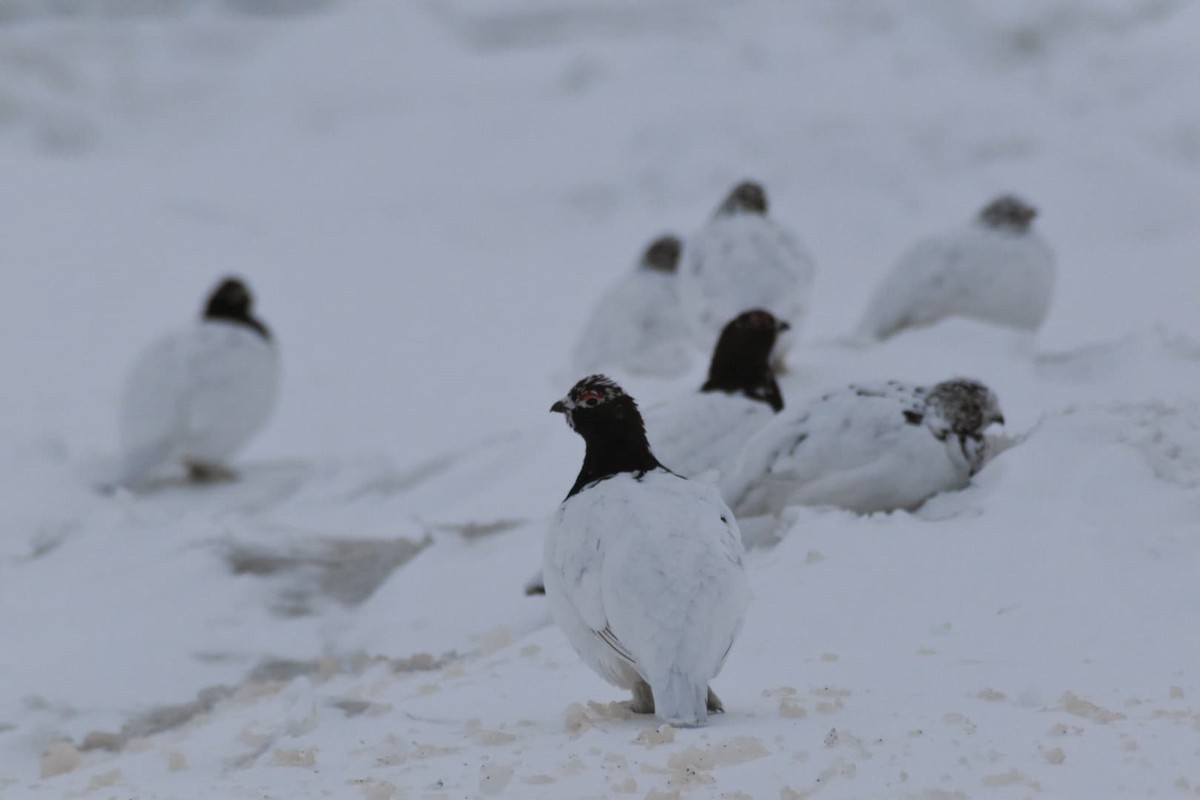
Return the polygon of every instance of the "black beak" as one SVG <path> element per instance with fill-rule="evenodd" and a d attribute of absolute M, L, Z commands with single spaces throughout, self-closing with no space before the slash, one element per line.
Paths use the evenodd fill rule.
<path fill-rule="evenodd" d="M 791 327 L 789 323 L 783 320 L 778 320 L 777 331 L 780 332 L 790 330 Z"/>
<path fill-rule="evenodd" d="M 568 409 L 565 403 L 561 400 L 559 400 L 550 407 L 550 411 L 554 413 L 566 413 Z"/>
<path fill-rule="evenodd" d="M 1003 415 L 996 415 L 993 421 L 1001 425 L 1005 425 L 1005 420 Z"/>

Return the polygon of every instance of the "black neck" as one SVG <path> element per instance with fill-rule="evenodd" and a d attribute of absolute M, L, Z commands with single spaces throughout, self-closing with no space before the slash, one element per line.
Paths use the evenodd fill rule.
<path fill-rule="evenodd" d="M 983 224 L 989 229 L 1012 234 L 1022 234 L 1026 233 L 1030 230 L 1031 224 L 1029 220 L 1022 219 L 1004 218 L 995 219 L 983 218 Z"/>
<path fill-rule="evenodd" d="M 203 317 L 207 320 L 217 320 L 230 323 L 243 325 L 255 331 L 267 341 L 271 341 L 271 334 L 267 327 L 260 321 L 245 311 L 233 312 L 209 309 Z"/>
<path fill-rule="evenodd" d="M 640 430 L 614 431 L 610 428 L 604 435 L 597 433 L 585 437 L 586 449 L 583 465 L 575 483 L 568 494 L 567 499 L 576 494 L 588 485 L 624 472 L 641 474 L 662 466 L 651 452 L 644 432 Z"/>
<path fill-rule="evenodd" d="M 784 406 L 782 395 L 767 358 L 757 359 L 738 358 L 736 354 L 724 353 L 718 348 L 711 363 L 707 381 L 701 388 L 701 392 L 715 392 L 738 393 L 750 399 L 766 403 L 776 412 L 781 411 Z"/>

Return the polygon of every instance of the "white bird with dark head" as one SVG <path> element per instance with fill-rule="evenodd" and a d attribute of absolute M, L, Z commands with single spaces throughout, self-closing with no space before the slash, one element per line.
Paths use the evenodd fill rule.
<path fill-rule="evenodd" d="M 783 407 L 784 401 L 771 364 L 771 356 L 778 334 L 789 326 L 766 311 L 758 309 L 745 312 L 726 325 L 713 353 L 707 379 L 701 388 L 647 408 L 643 415 L 652 452 L 670 470 L 685 477 L 712 482 L 733 466 L 747 439 L 771 420 Z M 540 570 L 524 584 L 527 596 L 545 594 L 544 578 Z"/>
<path fill-rule="evenodd" d="M 947 317 L 965 317 L 1024 330 L 1038 330 L 1048 313 L 1055 283 L 1054 253 L 1031 226 L 1038 210 L 1014 195 L 1001 195 L 986 205 L 972 222 L 959 229 L 921 240 L 905 252 L 876 289 L 860 324 L 860 333 L 868 338 L 885 339 L 906 328 L 931 324 Z"/>
<path fill-rule="evenodd" d="M 572 364 L 578 372 L 588 372 L 609 368 L 619 368 L 632 373 L 672 377 L 686 373 L 692 362 L 692 348 L 679 297 L 677 268 L 682 244 L 674 235 L 663 235 L 649 244 L 635 269 L 625 273 L 596 301 L 573 349 Z"/>
<path fill-rule="evenodd" d="M 671 470 L 692 479 L 713 472 L 721 473 L 730 468 L 747 439 L 772 419 L 785 405 L 771 362 L 778 335 L 788 329 L 788 324 L 765 310 L 755 309 L 744 312 L 726 324 L 713 352 L 707 379 L 700 389 L 646 408 L 644 416 L 653 453 Z"/>
<path fill-rule="evenodd" d="M 787 410 L 777 416 L 749 440 L 722 486 L 724 496 L 741 518 L 778 513 L 790 505 L 835 506 L 861 513 L 914 509 L 938 492 L 963 488 L 983 464 L 989 450 L 984 432 L 991 424 L 1005 422 L 996 395 L 980 382 L 959 378 L 927 387 L 895 382 L 853 386 L 827 394 L 806 407 Z"/>
<path fill-rule="evenodd" d="M 711 349 L 725 324 L 742 312 L 751 309 L 765 309 L 797 330 L 802 325 L 807 311 L 815 269 L 813 260 L 792 231 L 769 216 L 766 193 L 761 183 L 744 181 L 734 187 L 707 223 L 685 242 L 680 274 L 680 290 L 684 312 L 697 343 L 707 351 Z"/>
<path fill-rule="evenodd" d="M 724 710 L 708 684 L 720 671 L 740 629 L 749 597 L 740 534 L 732 514 L 713 486 L 683 478 L 662 467 L 651 451 L 636 402 L 605 376 L 593 375 L 578 382 L 551 410 L 564 414 L 568 423 L 586 442 L 585 458 L 578 478 L 556 513 L 547 535 L 544 553 L 545 589 L 552 615 L 584 662 L 610 683 L 633 692 L 633 711 L 654 714 L 675 726 L 703 725 L 709 713 Z"/>
<path fill-rule="evenodd" d="M 277 348 L 267 327 L 253 314 L 253 298 L 241 279 L 227 277 L 212 291 L 198 324 L 155 340 L 135 364 L 125 386 L 118 423 L 123 462 L 116 486 L 133 486 L 151 476 L 155 471 L 170 465 L 184 465 L 193 481 L 233 477 L 226 460 L 240 449 L 264 426 L 277 402 L 280 370 Z"/>

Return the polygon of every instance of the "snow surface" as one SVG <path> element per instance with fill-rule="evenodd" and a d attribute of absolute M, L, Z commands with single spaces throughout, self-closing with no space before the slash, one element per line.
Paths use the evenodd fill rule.
<path fill-rule="evenodd" d="M 1200 335 L 1196 321 L 1200 242 L 1200 4 L 1178 0 L 941 0 L 724 4 L 675 0 L 311 0 L 23 1 L 0 1 L 0 159 L 5 309 L 0 355 L 10 382 L 0 402 L 0 796 L 236 798 L 671 797 L 1195 797 L 1200 782 Z M 801 509 L 780 545 L 748 555 L 754 601 L 716 689 L 728 711 L 701 731 L 676 731 L 625 714 L 521 586 L 538 563 L 544 526 L 576 474 L 583 446 L 547 409 L 578 377 L 556 374 L 594 299 L 659 230 L 695 230 L 730 184 L 749 175 L 765 181 L 775 217 L 802 230 L 818 268 L 811 313 L 782 383 L 788 403 L 854 381 L 977 376 L 1002 397 L 1012 443 L 961 492 L 937 497 L 917 512 L 866 517 Z M 126 370 L 147 339 L 193 316 L 213 279 L 242 272 L 280 344 L 284 373 L 279 412 L 239 460 L 240 483 L 101 497 L 90 488 L 115 457 L 117 400 Z M 875 283 L 908 243 L 999 191 L 1019 191 L 1043 211 L 1036 224 L 1060 260 L 1054 307 L 1037 337 L 954 320 L 864 348 L 847 340 Z M 674 382 L 613 375 L 644 404 L 699 386 L 701 367 Z"/>

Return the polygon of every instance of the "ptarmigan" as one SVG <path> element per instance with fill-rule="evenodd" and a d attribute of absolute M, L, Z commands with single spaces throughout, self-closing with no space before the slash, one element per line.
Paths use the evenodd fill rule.
<path fill-rule="evenodd" d="M 731 468 L 748 439 L 772 419 L 783 407 L 783 398 L 769 361 L 778 333 L 789 326 L 762 309 L 743 313 L 726 325 L 714 351 L 707 380 L 700 390 L 647 408 L 644 417 L 652 451 L 672 472 L 685 477 L 711 481 Z M 523 587 L 527 595 L 545 595 L 544 577 L 540 569 Z"/>
<path fill-rule="evenodd" d="M 692 362 L 691 343 L 679 299 L 677 269 L 682 244 L 676 236 L 666 235 L 655 240 L 648 246 L 636 268 L 627 273 L 598 299 L 573 351 L 572 364 L 580 372 L 591 372 L 605 368 L 621 368 L 630 372 L 671 377 L 683 374 Z"/>
<path fill-rule="evenodd" d="M 953 316 L 973 318 L 1014 328 L 1034 330 L 1041 326 L 1048 312 L 1055 282 L 1055 259 L 1052 251 L 1031 226 L 1038 211 L 1017 197 L 1003 194 L 983 208 L 976 219 L 960 229 L 924 239 L 905 252 L 874 293 L 859 329 L 864 336 L 881 340 L 905 328 L 928 324 Z"/>
<path fill-rule="evenodd" d="M 667 467 L 678 474 L 691 478 L 698 477 L 712 470 L 723 472 L 729 468 L 749 437 L 766 424 L 784 407 L 783 399 L 770 362 L 778 334 L 788 328 L 788 323 L 776 319 L 769 311 L 757 309 L 741 313 L 724 327 L 713 353 L 707 380 L 700 390 L 647 408 L 644 416 L 652 450 Z"/>
<path fill-rule="evenodd" d="M 680 294 L 685 314 L 696 341 L 707 351 L 717 339 L 723 325 L 743 311 L 756 308 L 766 309 L 795 328 L 803 322 L 814 276 L 814 262 L 793 233 L 769 217 L 765 191 L 759 183 L 745 181 L 735 187 L 707 223 L 685 243 L 680 274 Z"/>
<path fill-rule="evenodd" d="M 1004 422 L 995 393 L 975 380 L 953 379 L 928 387 L 892 382 L 874 385 L 857 385 L 825 395 L 807 407 L 783 412 L 764 427 L 746 445 L 723 487 L 724 496 L 740 517 L 775 514 L 788 505 L 837 506 L 861 513 L 915 508 L 936 493 L 964 487 L 983 464 L 987 447 L 983 432 L 990 424 Z"/>
<path fill-rule="evenodd" d="M 277 402 L 280 367 L 276 347 L 266 326 L 252 315 L 252 296 L 241 279 L 227 278 L 211 293 L 199 324 L 155 340 L 136 363 L 125 386 L 119 421 L 119 436 L 124 459 L 117 485 L 135 485 L 168 464 L 184 464 L 194 480 L 233 477 L 224 462 L 262 428 Z"/>
<path fill-rule="evenodd" d="M 634 712 L 651 713 L 678 727 L 704 724 L 709 713 L 723 710 L 708 684 L 719 672 L 741 627 L 749 594 L 739 530 L 733 516 L 713 486 L 680 477 L 664 468 L 651 452 L 636 403 L 608 378 L 595 374 L 578 382 L 551 410 L 565 414 L 568 424 L 585 440 L 586 450 L 580 474 L 552 521 L 545 544 L 544 569 L 547 597 L 553 617 L 584 661 L 611 684 L 632 690 Z"/>

